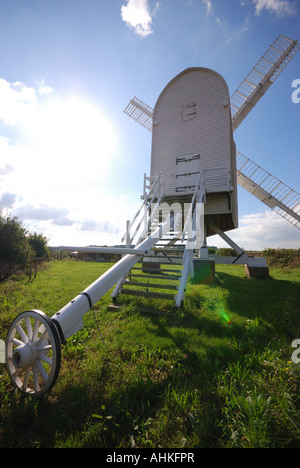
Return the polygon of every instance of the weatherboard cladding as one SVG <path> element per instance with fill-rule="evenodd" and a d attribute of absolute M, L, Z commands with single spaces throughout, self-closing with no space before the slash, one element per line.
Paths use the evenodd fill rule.
<path fill-rule="evenodd" d="M 222 76 L 212 70 L 200 67 L 187 69 L 175 77 L 164 89 L 157 100 L 153 114 L 152 146 L 151 163 L 151 176 L 157 175 L 160 171 L 164 171 L 165 186 L 164 191 L 167 196 L 177 196 L 181 194 L 193 193 L 197 177 L 196 173 L 203 167 L 205 171 L 205 187 L 208 193 L 220 192 L 212 197 L 208 197 L 205 207 L 205 214 L 229 213 L 237 210 L 236 193 L 228 196 L 229 187 L 236 189 L 235 147 L 232 135 L 229 91 L 226 83 Z M 236 214 L 232 212 L 235 224 Z"/>
<path fill-rule="evenodd" d="M 196 166 L 216 170 L 218 166 L 222 167 L 220 174 L 224 169 L 224 165 L 230 169 L 232 145 L 231 136 L 231 123 L 228 88 L 226 83 L 222 77 L 214 71 L 203 68 L 194 68 L 186 70 L 173 79 L 162 92 L 158 99 L 154 109 L 151 166 L 151 175 L 156 175 L 161 170 L 165 170 L 165 190 L 167 194 L 176 192 L 179 183 L 178 176 L 179 172 L 184 173 L 184 164 L 177 162 L 185 157 L 187 161 L 186 166 L 186 173 L 195 171 Z M 213 186 L 207 186 L 207 190 L 213 190 Z M 200 159 L 192 159 L 198 155 L 200 155 Z M 181 165 L 182 169 L 177 166 Z"/>

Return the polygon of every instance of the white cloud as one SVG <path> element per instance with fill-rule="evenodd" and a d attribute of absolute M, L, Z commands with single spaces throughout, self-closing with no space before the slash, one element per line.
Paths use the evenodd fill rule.
<path fill-rule="evenodd" d="M 13 166 L 10 164 L 7 163 L 3 166 L 5 167 L 0 167 L 0 176 L 2 176 L 8 174 L 8 173 L 13 171 Z"/>
<path fill-rule="evenodd" d="M 273 211 L 267 210 L 265 212 L 242 216 L 239 221 L 239 228 L 235 230 L 228 232 L 229 237 L 241 247 L 247 250 L 262 250 L 266 248 L 300 248 L 300 231 L 286 220 Z M 209 244 L 217 245 L 216 242 L 220 243 L 219 239 L 215 236 L 209 240 Z M 222 240 L 222 247 L 224 243 Z"/>
<path fill-rule="evenodd" d="M 38 83 L 39 87 L 38 91 L 19 82 L 13 83 L 0 79 L 0 120 L 5 126 L 17 129 L 18 140 L 0 136 L 0 145 L 1 157 L 0 176 L 6 175 L 10 172 L 19 173 L 21 179 L 27 173 L 31 171 L 31 176 L 37 183 L 44 178 L 46 173 L 48 182 L 52 177 L 68 186 L 72 177 L 81 178 L 83 169 L 88 170 L 90 181 L 97 174 L 98 180 L 112 164 L 113 159 L 112 154 L 116 148 L 116 134 L 111 124 L 104 114 L 97 106 L 76 96 L 64 97 L 57 96 L 52 89 L 46 86 L 43 81 Z"/>
<path fill-rule="evenodd" d="M 101 188 L 112 176 L 112 171 L 117 159 L 118 135 L 103 110 L 96 105 L 76 96 L 63 97 L 48 88 L 43 81 L 37 83 L 34 89 L 20 82 L 11 83 L 0 78 L 0 119 L 2 135 L 0 137 L 0 209 L 8 211 L 26 221 L 29 230 L 33 229 L 44 234 L 51 239 L 51 233 L 65 236 L 69 230 L 79 231 L 81 221 L 87 217 L 105 221 L 109 210 L 109 201 L 104 208 Z M 65 235 L 63 229 L 67 230 Z"/>
<path fill-rule="evenodd" d="M 35 220 L 50 221 L 54 224 L 69 226 L 75 223 L 68 218 L 68 209 L 59 207 L 53 207 L 44 205 L 38 206 L 26 205 L 22 206 L 16 210 L 16 214 L 23 220 Z"/>
<path fill-rule="evenodd" d="M 26 120 L 27 116 L 33 111 L 37 103 L 37 96 L 34 88 L 25 85 L 19 81 L 18 82 L 10 83 L 4 79 L 0 79 L 0 120 L 2 120 L 5 125 L 15 125 Z"/>
<path fill-rule="evenodd" d="M 296 13 L 296 8 L 294 2 L 290 2 L 289 0 L 252 0 L 255 5 L 255 14 L 258 15 L 264 10 L 266 10 L 272 13 L 274 13 L 279 17 L 286 16 L 290 16 Z"/>
<path fill-rule="evenodd" d="M 16 192 L 22 186 L 24 181 L 26 184 L 26 169 L 32 160 L 26 144 L 17 141 L 13 141 L 6 137 L 0 136 L 0 152 L 1 156 L 0 169 L 0 196 L 5 192 Z M 0 106 L 0 115 L 1 113 L 1 104 Z"/>
<path fill-rule="evenodd" d="M 213 8 L 212 1 L 210 0 L 202 0 L 202 3 L 205 4 L 206 8 L 206 14 L 207 16 L 211 14 L 212 14 L 213 9 L 212 6 Z"/>
<path fill-rule="evenodd" d="M 45 83 L 44 79 L 40 80 L 42 81 L 37 81 L 38 87 L 39 85 L 38 91 L 40 95 L 48 95 L 53 93 L 54 92 L 52 88 L 50 86 L 46 86 Z"/>
<path fill-rule="evenodd" d="M 153 33 L 152 26 L 152 20 L 156 13 L 160 5 L 161 4 L 157 1 L 153 10 L 151 12 L 149 7 L 148 0 L 127 0 L 127 5 L 123 5 L 121 8 L 121 13 L 122 19 L 129 27 L 133 28 L 134 32 L 140 36 L 145 37 Z"/>
<path fill-rule="evenodd" d="M 17 198 L 17 195 L 12 193 L 6 192 L 0 196 L 0 210 L 12 208 Z"/>
<path fill-rule="evenodd" d="M 218 25 L 222 28 L 225 28 L 227 23 L 226 19 L 224 17 L 220 17 L 215 14 L 214 10 L 214 6 L 212 0 L 202 0 L 201 4 L 205 5 L 206 9 L 206 17 L 212 16 L 215 20 Z"/>

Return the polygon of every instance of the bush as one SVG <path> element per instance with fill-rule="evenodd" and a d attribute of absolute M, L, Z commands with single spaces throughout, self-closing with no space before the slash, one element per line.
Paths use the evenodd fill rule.
<path fill-rule="evenodd" d="M 266 249 L 262 252 L 262 256 L 267 259 L 266 260 L 269 266 L 295 267 L 300 267 L 300 249 Z"/>
<path fill-rule="evenodd" d="M 29 244 L 34 251 L 35 252 L 35 256 L 41 258 L 49 259 L 50 256 L 49 251 L 47 244 L 47 238 L 45 237 L 41 234 L 33 233 L 35 234 L 29 234 L 28 239 Z"/>
<path fill-rule="evenodd" d="M 22 226 L 22 222 L 18 217 L 4 216 L 0 215 L 0 281 L 1 281 L 19 270 L 24 270 L 30 261 L 37 257 L 49 258 L 49 253 L 47 245 L 47 240 L 44 236 L 36 234 L 29 234 L 27 230 Z"/>
<path fill-rule="evenodd" d="M 217 251 L 217 255 L 225 257 L 234 256 L 238 256 L 237 252 L 232 248 L 219 248 Z"/>
<path fill-rule="evenodd" d="M 29 251 L 31 250 L 27 239 L 27 231 L 22 225 L 21 221 L 16 217 L 4 217 L 0 216 L 0 261 L 8 263 L 12 265 L 16 265 L 25 266 L 26 263 L 31 252 Z"/>

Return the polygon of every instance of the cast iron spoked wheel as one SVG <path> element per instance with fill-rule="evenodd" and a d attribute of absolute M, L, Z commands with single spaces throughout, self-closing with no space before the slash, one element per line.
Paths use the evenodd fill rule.
<path fill-rule="evenodd" d="M 29 310 L 18 315 L 11 325 L 7 335 L 5 354 L 7 371 L 13 384 L 22 392 L 36 397 L 40 397 L 50 390 L 56 381 L 60 368 L 61 354 L 60 339 L 54 323 L 43 312 L 36 310 Z"/>

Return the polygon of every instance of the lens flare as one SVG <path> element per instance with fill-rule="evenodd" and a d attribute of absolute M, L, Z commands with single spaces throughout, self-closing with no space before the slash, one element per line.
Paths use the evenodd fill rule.
<path fill-rule="evenodd" d="M 219 315 L 222 321 L 228 324 L 231 324 L 231 319 L 224 309 L 221 309 L 217 312 L 219 312 Z"/>

